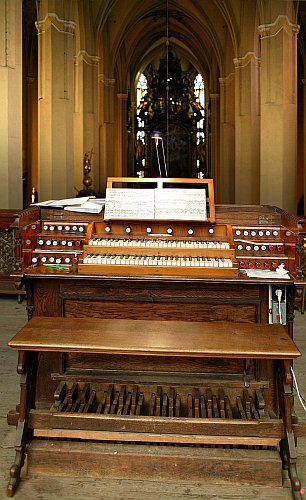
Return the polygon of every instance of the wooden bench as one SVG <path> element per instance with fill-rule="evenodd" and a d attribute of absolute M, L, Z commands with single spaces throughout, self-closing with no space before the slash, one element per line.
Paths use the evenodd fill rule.
<path fill-rule="evenodd" d="M 34 317 L 9 341 L 9 346 L 19 351 L 17 372 L 21 375 L 20 385 L 21 389 L 18 411 L 8 414 L 8 422 L 17 424 L 16 457 L 10 473 L 7 495 L 13 496 L 18 484 L 28 445 L 34 437 L 83 440 L 89 446 L 88 441 L 117 441 L 129 443 L 162 443 L 188 445 L 246 446 L 265 447 L 282 445 L 285 453 L 294 495 L 298 495 L 300 484 L 296 471 L 295 424 L 292 419 L 292 380 L 291 369 L 292 361 L 301 354 L 282 325 L 214 322 L 207 323 L 171 321 L 114 320 L 72 318 Z M 278 381 L 280 415 L 272 418 L 265 414 L 259 391 L 255 391 L 258 407 L 254 408 L 254 398 L 250 397 L 244 409 L 240 400 L 241 411 L 238 419 L 233 418 L 226 396 L 221 396 L 220 413 L 217 418 L 212 418 L 213 395 L 208 396 L 206 415 L 200 413 L 204 397 L 202 393 L 193 399 L 184 385 L 181 390 L 186 394 L 187 413 L 181 416 L 174 407 L 180 403 L 180 398 L 167 392 L 167 413 L 163 408 L 163 401 L 154 389 L 154 409 L 143 415 L 141 405 L 145 397 L 142 392 L 136 397 L 133 387 L 127 397 L 125 384 L 120 385 L 114 397 L 112 384 L 104 384 L 101 398 L 92 412 L 97 390 L 90 391 L 89 384 L 80 384 L 81 389 L 78 394 L 75 383 L 67 385 L 60 375 L 54 403 L 48 411 L 36 407 L 35 394 L 38 360 L 38 353 L 81 353 L 86 355 L 134 356 L 138 357 L 197 358 L 205 365 L 205 358 L 225 359 L 262 360 L 274 364 L 279 376 Z M 244 373 L 243 386 L 247 392 L 248 382 Z M 128 453 L 126 458 L 118 458 L 119 469 L 123 460 L 130 460 Z M 189 462 L 185 452 L 180 462 Z M 134 400 L 127 409 L 127 399 Z M 195 449 L 194 457 L 201 451 Z M 65 375 L 64 363 L 61 374 Z"/>

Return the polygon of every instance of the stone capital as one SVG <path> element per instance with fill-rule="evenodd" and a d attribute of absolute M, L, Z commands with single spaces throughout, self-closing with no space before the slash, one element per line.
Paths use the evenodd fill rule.
<path fill-rule="evenodd" d="M 83 62 L 89 66 L 97 66 L 99 62 L 100 58 L 98 56 L 89 54 L 84 50 L 80 50 L 78 54 L 74 57 L 74 62 L 76 66 Z"/>
<path fill-rule="evenodd" d="M 122 101 L 127 99 L 128 98 L 128 94 L 126 93 L 118 93 L 116 94 L 119 100 L 123 100 Z"/>
<path fill-rule="evenodd" d="M 224 77 L 220 77 L 219 80 L 220 86 L 225 87 L 230 85 L 233 81 L 235 77 L 233 73 L 230 73 L 228 76 Z"/>
<path fill-rule="evenodd" d="M 257 57 L 254 52 L 248 52 L 242 57 L 234 58 L 233 61 L 236 69 L 237 68 L 242 68 L 252 63 L 257 66 L 259 66 L 261 61 L 260 58 Z"/>
<path fill-rule="evenodd" d="M 290 22 L 287 16 L 283 15 L 279 15 L 274 22 L 275 23 L 265 24 L 258 26 L 258 32 L 262 39 L 270 38 L 277 36 L 283 29 L 289 34 L 293 34 L 297 35 L 300 29 L 299 25 Z"/>
<path fill-rule="evenodd" d="M 75 31 L 76 23 L 73 21 L 64 20 L 59 18 L 56 13 L 48 13 L 43 20 L 40 20 L 35 23 L 38 33 L 41 34 L 47 31 L 52 27 L 54 27 L 58 31 L 62 33 L 71 34 L 69 35 L 74 35 Z"/>
<path fill-rule="evenodd" d="M 98 76 L 98 80 L 99 84 L 104 84 L 104 86 L 109 87 L 114 87 L 116 82 L 117 81 L 113 78 L 109 78 L 107 77 L 103 74 L 99 74 Z"/>

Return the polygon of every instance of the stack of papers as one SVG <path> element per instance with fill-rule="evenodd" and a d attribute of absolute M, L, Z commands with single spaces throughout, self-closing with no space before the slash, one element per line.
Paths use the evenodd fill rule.
<path fill-rule="evenodd" d="M 104 207 L 105 203 L 105 199 L 99 198 L 89 196 L 89 197 L 72 198 L 68 199 L 54 200 L 50 200 L 36 203 L 31 205 L 38 206 L 48 208 L 61 208 L 68 211 L 88 213 L 100 213 Z"/>
<path fill-rule="evenodd" d="M 281 273 L 276 271 L 269 270 L 253 269 L 248 269 L 244 271 L 246 273 L 248 277 L 253 278 L 275 279 L 290 279 L 288 272 Z"/>

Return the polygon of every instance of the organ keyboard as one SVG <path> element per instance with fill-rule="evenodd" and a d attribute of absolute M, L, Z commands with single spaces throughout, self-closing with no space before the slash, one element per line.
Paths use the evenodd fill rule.
<path fill-rule="evenodd" d="M 173 274 L 189 275 L 194 274 L 204 274 L 208 275 L 219 274 L 233 276 L 238 276 L 238 266 L 235 262 L 235 254 L 234 247 L 230 243 L 232 239 L 231 231 L 225 225 L 221 225 L 216 228 L 196 225 L 173 223 L 169 226 L 155 223 L 150 225 L 142 223 L 129 222 L 129 225 L 123 227 L 117 221 L 110 224 L 102 224 L 96 223 L 94 227 L 94 234 L 89 234 L 89 239 L 83 243 L 83 258 L 78 267 L 79 273 L 88 272 L 124 273 Z M 124 235 L 128 230 L 129 238 Z"/>

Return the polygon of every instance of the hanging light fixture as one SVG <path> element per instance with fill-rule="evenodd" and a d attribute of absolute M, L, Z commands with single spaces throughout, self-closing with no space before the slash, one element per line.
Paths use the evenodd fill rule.
<path fill-rule="evenodd" d="M 168 156 L 169 150 L 168 146 L 169 140 L 169 7 L 168 0 L 167 0 L 166 7 L 166 140 L 166 152 L 167 164 L 168 162 Z"/>

